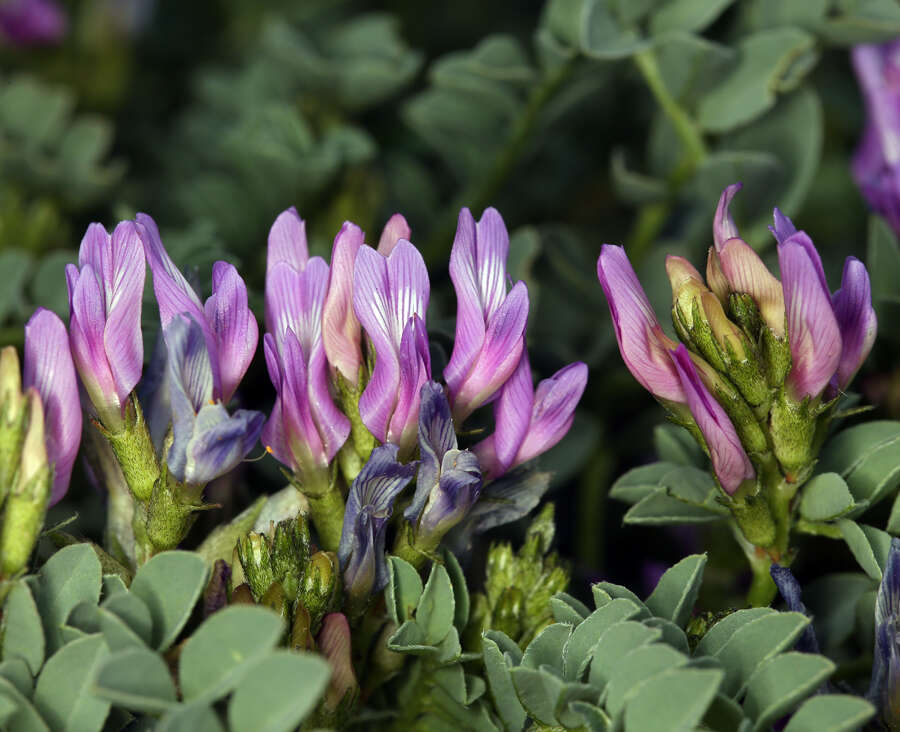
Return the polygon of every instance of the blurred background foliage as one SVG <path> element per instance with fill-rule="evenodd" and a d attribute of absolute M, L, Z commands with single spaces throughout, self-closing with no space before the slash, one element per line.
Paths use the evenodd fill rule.
<path fill-rule="evenodd" d="M 438 347 L 451 345 L 455 302 L 446 267 L 459 207 L 498 207 L 512 232 L 511 276 L 527 281 L 532 299 L 528 341 L 534 370 L 543 377 L 576 358 L 591 366 L 589 386 L 570 435 L 542 461 L 553 472 L 561 551 L 573 560 L 576 593 L 600 576 L 652 589 L 659 568 L 702 546 L 718 548 L 706 576 L 711 605 L 727 605 L 739 590 L 729 569 L 744 566 L 729 538 L 710 531 L 621 527 L 624 506 L 606 501 L 607 487 L 623 470 L 659 456 L 684 463 L 697 456 L 622 365 L 594 267 L 601 242 L 624 243 L 664 324 L 671 303 L 663 256 L 679 252 L 703 268 L 720 189 L 739 179 L 745 184 L 734 208 L 743 237 L 770 258 L 774 243 L 765 228 L 776 204 L 817 242 L 833 290 L 846 254 L 868 259 L 881 318 L 881 339 L 857 384 L 882 414 L 900 415 L 900 376 L 894 370 L 900 337 L 898 242 L 882 222 L 870 219 L 848 169 L 864 115 L 846 51 L 851 44 L 900 36 L 900 6 L 893 0 L 460 0 L 454 3 L 255 0 L 66 0 L 67 31 L 58 43 L 0 48 L 0 342 L 21 344 L 22 325 L 36 304 L 67 314 L 63 266 L 75 258 L 80 235 L 92 220 L 113 224 L 141 209 L 156 217 L 173 257 L 208 289 L 211 262 L 222 257 L 238 264 L 261 317 L 266 233 L 276 213 L 293 204 L 308 222 L 313 251 L 328 257 L 332 238 L 346 218 L 359 223 L 373 243 L 390 213 L 403 212 L 431 269 L 433 294 L 428 323 Z M 248 467 L 248 488 L 218 490 L 228 511 L 280 478 L 270 458 Z M 57 512 L 62 517 L 77 507 L 89 532 L 100 500 L 85 482 Z M 274 396 L 259 357 L 244 388 L 244 401 L 269 405 Z M 813 539 L 806 563 L 853 562 L 825 539 Z M 156 311 L 145 307 L 145 339 L 153 345 Z"/>

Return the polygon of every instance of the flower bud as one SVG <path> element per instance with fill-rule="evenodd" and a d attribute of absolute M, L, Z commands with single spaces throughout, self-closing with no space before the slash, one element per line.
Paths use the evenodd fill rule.
<path fill-rule="evenodd" d="M 268 607 L 277 613 L 283 620 L 287 621 L 290 617 L 290 607 L 291 603 L 286 594 L 280 582 L 273 582 L 259 600 L 259 604 Z"/>
<path fill-rule="evenodd" d="M 290 646 L 293 651 L 311 651 L 315 649 L 315 643 L 311 629 L 311 622 L 310 615 L 307 609 L 298 601 L 295 605 L 293 618 L 291 627 Z"/>
<path fill-rule="evenodd" d="M 341 588 L 339 566 L 337 556 L 334 552 L 326 552 L 320 551 L 311 556 L 306 566 L 306 571 L 298 595 L 298 600 L 308 611 L 311 618 L 311 628 L 317 628 L 325 614 L 337 608 L 340 604 Z"/>
<path fill-rule="evenodd" d="M 310 552 L 310 533 L 305 519 L 302 515 L 297 518 L 279 522 L 275 528 L 274 534 L 271 544 L 271 564 L 275 578 L 280 582 L 289 601 L 293 602 L 297 595 Z"/>
<path fill-rule="evenodd" d="M 52 471 L 49 465 L 45 443 L 43 407 L 38 392 L 33 387 L 25 393 L 26 426 L 24 431 L 16 481 L 11 487 L 5 502 L 0 533 L 0 578 L 13 577 L 24 569 L 40 533 L 51 491 Z"/>
<path fill-rule="evenodd" d="M 25 434 L 26 418 L 25 401 L 22 395 L 18 356 L 14 347 L 8 346 L 0 350 L 0 505 L 1 505 L 18 468 L 21 449 Z"/>
<path fill-rule="evenodd" d="M 353 667 L 351 652 L 351 631 L 346 617 L 340 613 L 331 613 L 324 618 L 322 628 L 317 637 L 317 643 L 320 651 L 329 663 L 332 672 L 324 700 L 324 713 L 344 718 L 353 705 L 359 692 L 359 687 Z M 336 719 L 336 727 L 342 727 L 341 719 Z"/>
<path fill-rule="evenodd" d="M 254 598 L 259 601 L 276 579 L 272 563 L 269 541 L 264 534 L 250 532 L 237 542 L 237 548 L 238 556 L 244 572 L 245 577 L 253 593 Z"/>

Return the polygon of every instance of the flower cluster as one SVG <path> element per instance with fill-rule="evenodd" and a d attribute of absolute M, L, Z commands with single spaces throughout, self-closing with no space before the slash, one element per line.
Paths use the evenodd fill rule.
<path fill-rule="evenodd" d="M 534 387 L 525 346 L 529 296 L 523 281 L 508 288 L 506 266 L 510 239 L 498 211 L 489 208 L 478 223 L 467 209 L 462 210 L 449 264 L 457 296 L 456 340 L 444 373 L 445 387 L 434 380 L 427 328 L 430 282 L 424 259 L 410 240 L 410 227 L 398 214 L 387 223 L 376 249 L 365 244 L 363 231 L 348 221 L 335 237 L 330 266 L 321 258 L 309 256 L 304 223 L 292 208 L 278 216 L 269 234 L 265 300 L 267 332 L 263 339 L 268 372 L 279 396 L 262 435 L 267 447 L 290 471 L 294 482 L 309 500 L 311 517 L 324 548 L 338 551 L 349 596 L 358 607 L 387 581 L 384 551 L 388 521 L 398 495 L 415 479 L 416 487 L 394 550 L 417 564 L 437 549 L 443 536 L 466 518 L 487 484 L 554 446 L 571 426 L 574 410 L 586 384 L 587 366 L 576 362 Z M 468 449 L 460 449 L 456 432 L 476 408 L 494 403 L 495 432 Z"/>
<path fill-rule="evenodd" d="M 753 249 L 740 237 L 728 207 L 741 184 L 734 184 L 723 192 L 716 211 L 705 279 L 686 259 L 669 255 L 666 265 L 673 292 L 672 319 L 681 344 L 670 339 L 663 331 L 622 247 L 604 245 L 598 263 L 598 276 L 609 303 L 621 355 L 630 371 L 669 411 L 674 419 L 689 429 L 708 452 L 715 476 L 748 540 L 779 554 L 786 550 L 791 498 L 811 471 L 821 437 L 840 393 L 849 383 L 872 347 L 877 326 L 866 267 L 852 256 L 846 259 L 840 288 L 832 294 L 828 288 L 821 260 L 810 238 L 776 208 L 771 231 L 776 240 L 782 282 L 773 276 Z"/>
<path fill-rule="evenodd" d="M 39 342 L 27 335 L 26 386 L 34 384 L 44 400 L 48 461 L 56 466 L 55 500 L 65 492 L 80 433 L 81 409 L 74 375 L 77 370 L 91 423 L 105 440 L 88 439 L 95 464 L 115 464 L 129 508 L 126 518 L 111 517 L 121 560 L 133 565 L 181 542 L 202 504 L 205 485 L 235 468 L 262 438 L 267 450 L 285 467 L 289 479 L 305 497 L 321 548 L 338 554 L 352 608 L 361 609 L 386 582 L 385 546 L 392 507 L 403 489 L 415 480 L 415 489 L 396 534 L 395 552 L 418 564 L 438 550 L 443 537 L 468 518 L 479 527 L 517 518 L 532 504 L 507 500 L 516 468 L 555 445 L 569 429 L 588 374 L 585 364 L 572 364 L 534 387 L 524 342 L 529 300 L 524 282 L 508 287 L 506 269 L 509 240 L 501 215 L 490 208 L 477 224 L 468 209 L 462 211 L 449 266 L 458 297 L 457 338 L 444 374 L 446 387 L 434 379 L 427 325 L 429 274 L 402 215 L 389 220 L 376 249 L 366 245 L 362 229 L 347 221 L 335 238 L 331 262 L 309 255 L 304 222 L 292 207 L 278 216 L 270 229 L 266 270 L 264 356 L 277 398 L 267 420 L 261 412 L 228 408 L 257 350 L 259 332 L 244 282 L 233 265 L 219 261 L 212 268 L 212 293 L 204 302 L 167 253 L 154 220 L 145 214 L 118 224 L 110 235 L 101 224 L 91 224 L 82 240 L 77 263 L 66 268 L 70 308 L 69 330 L 51 313 L 39 312 L 27 331 L 47 331 Z M 140 317 L 148 263 L 161 326 L 157 348 L 146 370 Z M 461 445 L 456 431 L 479 407 L 494 402 L 495 431 L 474 444 Z M 477 500 L 501 478 L 495 503 L 503 508 L 493 521 L 472 512 Z M 33 347 L 55 350 L 34 360 Z M 66 399 L 54 395 L 65 385 Z"/>

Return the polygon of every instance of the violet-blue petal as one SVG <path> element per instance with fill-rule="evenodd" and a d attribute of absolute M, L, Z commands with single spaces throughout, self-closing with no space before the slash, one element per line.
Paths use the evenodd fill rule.
<path fill-rule="evenodd" d="M 203 485 L 235 468 L 257 444 L 264 420 L 263 413 L 247 410 L 237 410 L 231 416 L 220 402 L 204 406 L 197 415 L 193 433 L 186 447 L 186 460 L 183 474 L 175 474 L 177 478 L 189 484 Z"/>
<path fill-rule="evenodd" d="M 355 385 L 359 377 L 359 369 L 362 364 L 361 341 L 361 327 L 353 308 L 353 289 L 354 267 L 357 254 L 364 241 L 363 230 L 350 222 L 345 222 L 335 239 L 333 245 L 327 293 L 322 312 L 322 339 L 328 363 L 339 372 L 348 383 Z"/>
<path fill-rule="evenodd" d="M 443 457 L 448 451 L 457 448 L 457 440 L 449 405 L 443 387 L 435 381 L 429 381 L 422 386 L 420 407 L 418 421 L 418 441 L 420 449 L 420 463 L 417 478 L 416 496 L 413 500 L 414 506 L 419 499 L 419 484 L 424 487 L 436 485 L 439 479 Z M 411 507 L 407 509 L 407 518 L 411 510 L 416 515 L 419 512 Z"/>
<path fill-rule="evenodd" d="M 744 481 L 755 477 L 755 471 L 726 412 L 703 383 L 686 347 L 681 343 L 671 355 L 686 394 L 688 407 L 707 444 L 714 472 L 724 490 L 731 495 Z"/>
<path fill-rule="evenodd" d="M 884 572 L 876 600 L 875 613 L 875 645 L 874 649 L 872 675 L 867 697 L 884 711 L 890 710 L 890 702 L 900 690 L 896 684 L 900 649 L 900 638 L 898 638 L 898 624 L 900 624 L 900 539 L 893 537 Z"/>
<path fill-rule="evenodd" d="M 768 227 L 770 231 L 776 239 L 779 245 L 797 232 L 797 230 L 790 218 L 785 215 L 779 208 L 775 207 L 773 213 L 774 224 Z"/>
<path fill-rule="evenodd" d="M 418 464 L 412 462 L 404 465 L 397 461 L 398 449 L 396 445 L 383 445 L 375 448 L 366 464 L 351 485 L 347 500 L 338 555 L 347 592 L 356 597 L 362 597 L 381 590 L 386 584 L 388 579 L 384 548 L 387 523 L 392 513 L 394 499 L 413 478 Z"/>
<path fill-rule="evenodd" d="M 800 401 L 808 396 L 814 398 L 820 394 L 836 372 L 841 356 L 842 346 L 840 330 L 831 302 L 831 296 L 820 275 L 821 263 L 811 255 L 805 234 L 799 232 L 777 247 L 783 284 L 792 364 L 786 382 L 792 397 Z"/>
<path fill-rule="evenodd" d="M 714 217 L 713 228 L 713 233 L 714 243 L 717 250 L 728 240 L 740 236 L 729 209 L 731 202 L 735 196 L 742 188 L 742 183 L 735 183 L 726 187 L 720 197 Z"/>
<path fill-rule="evenodd" d="M 74 366 L 65 327 L 57 315 L 46 309 L 38 308 L 25 326 L 23 387 L 34 387 L 40 396 L 44 413 L 45 446 L 48 460 L 54 467 L 54 477 L 50 505 L 55 504 L 64 496 L 68 488 L 72 469 L 79 447 L 82 429 L 82 415 Z"/>
<path fill-rule="evenodd" d="M 811 619 L 812 616 L 802 600 L 802 588 L 788 567 L 773 563 L 770 568 L 770 573 L 781 596 L 787 605 L 790 611 L 800 613 Z M 812 623 L 810 623 L 803 632 L 796 645 L 796 650 L 805 653 L 821 653 Z"/>
<path fill-rule="evenodd" d="M 870 280 L 864 264 L 854 257 L 848 257 L 845 261 L 841 286 L 832 296 L 832 304 L 841 334 L 842 348 L 840 359 L 835 376 L 837 389 L 844 389 L 849 383 L 870 352 L 876 336 L 877 328 L 877 318 L 872 305 Z"/>
<path fill-rule="evenodd" d="M 604 244 L 598 262 L 598 277 L 607 299 L 620 352 L 627 367 L 634 377 L 649 391 L 658 398 L 680 403 L 685 403 L 685 395 L 678 375 L 668 353 L 676 345 L 663 332 L 654 312 L 622 247 Z"/>
<path fill-rule="evenodd" d="M 213 267 L 212 294 L 205 304 L 205 315 L 215 339 L 221 392 L 217 395 L 225 404 L 230 400 L 251 362 L 255 353 L 258 341 L 258 327 L 255 318 L 249 308 L 247 290 L 244 282 L 233 265 L 218 260 Z"/>

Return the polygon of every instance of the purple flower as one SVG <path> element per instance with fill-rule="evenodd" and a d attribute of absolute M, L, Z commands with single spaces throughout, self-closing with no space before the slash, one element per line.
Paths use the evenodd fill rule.
<path fill-rule="evenodd" d="M 852 52 L 852 63 L 863 93 L 868 116 L 862 138 L 852 161 L 852 170 L 854 177 L 870 207 L 885 217 L 896 232 L 900 232 L 900 42 L 894 41 L 881 45 L 857 45 Z"/>
<path fill-rule="evenodd" d="M 40 396 L 43 408 L 45 443 L 47 458 L 54 470 L 54 477 L 50 505 L 54 505 L 64 496 L 68 488 L 72 469 L 81 439 L 82 417 L 74 366 L 65 327 L 57 315 L 39 307 L 25 326 L 23 384 L 25 388 L 34 387 Z"/>
<path fill-rule="evenodd" d="M 623 248 L 604 243 L 598 262 L 598 277 L 608 302 L 620 351 L 627 367 L 634 377 L 657 398 L 678 403 L 685 403 L 684 392 L 676 370 L 668 354 L 677 345 L 664 334 Z"/>
<path fill-rule="evenodd" d="M 220 260 L 213 265 L 212 293 L 204 305 L 164 249 L 156 224 L 148 215 L 139 213 L 136 218 L 138 231 L 153 274 L 153 285 L 164 333 L 172 319 L 179 315 L 188 315 L 201 328 L 209 355 L 213 384 L 212 398 L 225 404 L 229 401 L 252 360 L 258 341 L 258 329 L 256 321 L 248 306 L 246 286 L 234 266 Z"/>
<path fill-rule="evenodd" d="M 711 394 L 701 380 L 696 368 L 686 347 L 681 343 L 670 355 L 680 378 L 686 397 L 689 409 L 707 444 L 714 472 L 724 490 L 732 495 L 744 481 L 755 477 L 755 472 L 737 434 L 733 424 L 722 407 Z"/>
<path fill-rule="evenodd" d="M 230 416 L 221 401 L 215 397 L 212 362 L 202 327 L 192 316 L 181 314 L 170 319 L 165 329 L 165 341 L 168 349 L 169 385 L 172 414 L 172 432 L 173 440 L 166 457 L 169 471 L 180 482 L 193 485 L 204 485 L 215 478 L 228 472 L 238 465 L 255 445 L 262 429 L 264 418 L 260 412 L 238 410 Z"/>
<path fill-rule="evenodd" d="M 303 223 L 293 208 L 281 213 L 270 230 L 266 280 L 266 316 L 268 332 L 264 335 L 264 349 L 269 375 L 279 395 L 262 437 L 277 459 L 310 480 L 321 477 L 349 434 L 351 422 L 335 405 L 329 392 L 328 367 L 322 332 L 323 310 L 329 278 L 328 265 L 319 257 L 308 258 Z"/>
<path fill-rule="evenodd" d="M 515 370 L 523 350 L 529 303 L 526 285 L 520 280 L 507 295 L 506 263 L 509 246 L 507 230 L 499 213 L 493 208 L 487 208 L 477 225 L 470 211 L 464 207 L 460 212 L 449 268 L 457 296 L 456 336 L 452 355 L 444 371 L 455 419 L 461 423 L 477 408 L 492 398 Z"/>
<path fill-rule="evenodd" d="M 835 315 L 820 258 L 812 242 L 804 232 L 796 232 L 779 244 L 778 250 L 788 321 L 788 335 L 792 360 L 786 383 L 791 397 L 799 401 L 807 397 L 815 398 L 824 390 L 837 370 L 842 350 L 841 332 Z"/>
<path fill-rule="evenodd" d="M 842 344 L 842 350 L 836 373 L 832 380 L 832 386 L 836 389 L 842 389 L 847 386 L 871 350 L 877 331 L 877 318 L 871 302 L 871 288 L 868 274 L 864 264 L 854 257 L 848 257 L 845 261 L 842 277 L 841 287 L 832 296 L 832 303 L 840 331 Z"/>
<path fill-rule="evenodd" d="M 418 438 L 421 454 L 414 497 L 403 516 L 414 526 L 416 537 L 428 545 L 436 545 L 444 534 L 463 519 L 478 499 L 482 484 L 482 480 L 477 457 L 469 450 L 459 450 L 448 401 L 441 386 L 434 381 L 424 383 L 421 392 Z"/>
<path fill-rule="evenodd" d="M 404 465 L 397 461 L 398 449 L 397 445 L 383 445 L 375 448 L 366 464 L 352 483 L 348 496 L 338 554 L 347 593 L 358 602 L 387 585 L 388 575 L 384 549 L 388 520 L 392 513 L 393 500 L 412 479 L 418 466 L 414 461 Z"/>
<path fill-rule="evenodd" d="M 364 241 L 364 235 L 359 227 L 346 221 L 334 240 L 327 293 L 322 312 L 322 338 L 328 362 L 349 384 L 356 385 L 359 379 L 359 371 L 363 363 L 361 349 L 361 327 L 353 308 L 353 286 L 354 266 L 357 254 Z"/>
<path fill-rule="evenodd" d="M 502 389 L 495 405 L 495 432 L 473 447 L 485 476 L 497 478 L 516 466 L 536 457 L 557 444 L 567 433 L 574 419 L 574 411 L 586 385 L 588 369 L 584 363 L 578 362 L 568 365 L 543 381 L 534 390 L 527 352 L 523 352 L 519 365 Z"/>
<path fill-rule="evenodd" d="M 5 36 L 13 45 L 26 46 L 49 45 L 59 43 L 68 31 L 68 18 L 64 9 L 55 0 L 6 0 L 0 3 L 0 35 Z"/>
<path fill-rule="evenodd" d="M 891 538 L 891 544 L 882 580 L 876 600 L 875 615 L 875 642 L 872 675 L 867 698 L 880 708 L 882 717 L 892 729 L 900 719 L 900 639 L 897 632 L 900 627 L 900 538 Z"/>
<path fill-rule="evenodd" d="M 730 293 L 747 294 L 753 298 L 765 323 L 777 337 L 783 338 L 785 333 L 785 305 L 781 284 L 769 271 L 757 253 L 737 235 L 737 229 L 729 210 L 730 203 L 743 184 L 737 183 L 727 187 L 721 195 L 714 220 L 713 230 L 715 247 L 710 248 L 707 266 L 707 278 L 710 288 L 723 302 L 727 302 Z"/>
<path fill-rule="evenodd" d="M 89 226 L 80 246 L 78 266 L 69 263 L 66 269 L 70 308 L 70 342 L 75 364 L 86 391 L 103 424 L 114 433 L 122 428 L 124 412 L 128 397 L 142 376 L 143 344 L 141 333 L 141 309 L 146 267 L 137 225 L 129 220 L 117 225 L 111 237 L 102 225 L 96 223 Z"/>
<path fill-rule="evenodd" d="M 405 454 L 415 443 L 421 386 L 431 378 L 430 358 L 424 320 L 429 298 L 429 281 L 424 261 L 416 248 L 406 240 L 400 240 L 387 258 L 367 246 L 361 247 L 357 256 L 354 275 L 354 309 L 375 350 L 376 358 L 371 378 L 358 402 L 361 420 L 380 442 L 397 444 Z"/>

